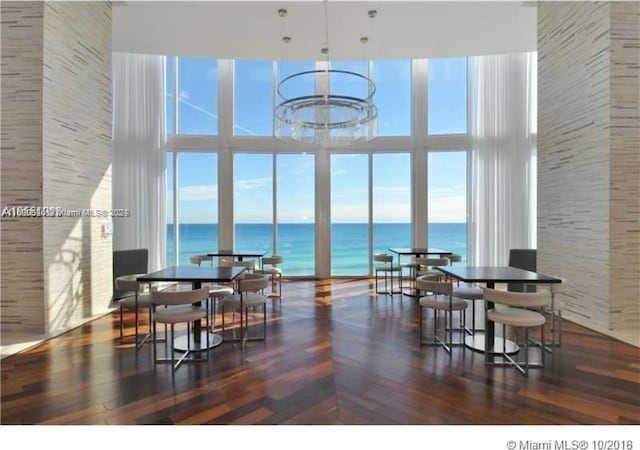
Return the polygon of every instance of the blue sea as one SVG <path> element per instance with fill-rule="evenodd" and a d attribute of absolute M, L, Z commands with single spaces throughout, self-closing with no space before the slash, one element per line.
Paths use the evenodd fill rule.
<path fill-rule="evenodd" d="M 331 225 L 331 275 L 366 275 L 368 271 L 369 250 L 368 245 L 368 224 L 358 223 L 340 223 Z M 285 275 L 315 275 L 315 224 L 278 224 L 277 235 L 278 254 L 284 256 L 282 268 Z M 217 237 L 218 229 L 217 224 L 180 224 L 180 246 L 179 265 L 188 265 L 190 256 L 211 252 L 218 249 Z M 462 255 L 462 259 L 466 262 L 466 223 L 431 223 L 429 227 L 429 246 L 453 252 Z M 273 248 L 273 224 L 236 224 L 236 250 L 265 250 L 271 255 Z M 388 247 L 410 247 L 410 223 L 380 223 L 373 225 L 374 251 L 388 252 Z M 173 224 L 167 224 L 167 263 L 173 265 Z"/>

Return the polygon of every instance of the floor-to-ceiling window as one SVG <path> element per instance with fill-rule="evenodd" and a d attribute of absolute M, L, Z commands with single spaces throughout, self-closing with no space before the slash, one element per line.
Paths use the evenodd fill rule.
<path fill-rule="evenodd" d="M 428 160 L 428 215 L 429 219 L 427 234 L 429 247 L 447 250 L 462 256 L 462 261 L 466 263 L 467 245 L 467 151 L 443 151 L 441 152 L 430 152 Z"/>
<path fill-rule="evenodd" d="M 410 153 L 383 153 L 372 155 L 372 212 L 373 234 L 373 252 L 388 252 L 389 247 L 408 247 L 411 242 L 411 180 Z"/>
<path fill-rule="evenodd" d="M 166 250 L 166 260 L 168 265 L 172 266 L 176 264 L 175 255 L 175 247 L 176 245 L 174 229 L 174 169 L 173 165 L 174 159 L 174 153 L 168 150 L 166 153 L 166 216 L 167 230 L 166 237 L 167 241 Z"/>
<path fill-rule="evenodd" d="M 292 74 L 326 65 L 309 61 L 233 61 L 204 58 L 167 58 L 167 132 L 170 151 L 167 155 L 167 261 L 185 263 L 190 255 L 233 246 L 237 249 L 261 249 L 283 255 L 285 275 L 370 275 L 372 253 L 394 246 L 431 245 L 466 255 L 466 168 L 467 126 L 467 88 L 466 57 L 419 60 L 331 61 L 330 68 L 369 75 L 376 84 L 375 102 L 378 108 L 379 139 L 352 149 L 332 148 L 299 148 L 274 138 L 273 119 L 277 82 Z M 312 95 L 323 83 L 306 75 L 289 84 L 285 96 Z M 366 95 L 344 77 L 334 77 L 330 89 L 345 94 Z M 326 236 L 329 245 L 319 250 L 317 237 Z M 329 185 L 327 198 L 317 186 Z"/>
<path fill-rule="evenodd" d="M 408 246 L 411 240 L 411 213 L 410 204 L 411 180 L 410 153 L 374 153 L 372 154 L 335 154 L 331 156 L 331 275 L 365 275 L 369 273 L 372 252 L 387 252 L 389 247 Z"/>
<path fill-rule="evenodd" d="M 177 152 L 177 220 L 179 225 L 177 229 L 178 235 L 178 265 L 188 265 L 190 256 L 205 254 L 218 248 L 218 219 L 217 196 L 218 185 L 217 180 L 218 173 L 217 154 L 205 152 L 183 152 Z"/>
<path fill-rule="evenodd" d="M 429 150 L 427 180 L 428 216 L 427 238 L 429 247 L 439 248 L 458 253 L 466 262 L 467 244 L 467 152 L 463 150 L 435 148 Z M 435 58 L 428 61 L 428 100 L 427 108 L 428 112 L 427 135 L 432 136 L 451 136 L 449 142 L 456 146 L 456 138 L 467 135 L 467 58 L 463 57 Z"/>
<path fill-rule="evenodd" d="M 236 60 L 234 66 L 234 109 L 233 132 L 235 136 L 271 136 L 273 128 L 273 108 L 274 104 L 273 91 L 273 61 Z"/>
<path fill-rule="evenodd" d="M 369 154 L 332 154 L 331 159 L 331 275 L 365 275 L 369 273 Z"/>
<path fill-rule="evenodd" d="M 187 135 L 218 135 L 218 99 L 217 88 L 218 80 L 217 61 L 213 59 L 179 57 L 178 62 L 178 84 L 177 88 L 178 104 L 177 133 Z"/>
<path fill-rule="evenodd" d="M 428 65 L 428 122 L 427 126 L 429 135 L 451 135 L 467 133 L 467 57 L 457 57 L 455 58 L 438 58 L 430 59 Z"/>
<path fill-rule="evenodd" d="M 277 197 L 276 220 L 277 232 L 276 241 L 277 253 L 283 257 L 282 269 L 284 274 L 293 275 L 311 276 L 315 274 L 315 154 L 278 154 L 276 158 L 276 183 Z"/>
<path fill-rule="evenodd" d="M 378 123 L 378 136 L 410 136 L 412 129 L 412 89 L 411 60 L 381 60 L 373 62 L 372 77 L 376 85 L 375 101 L 378 107 L 379 118 Z"/>
<path fill-rule="evenodd" d="M 236 153 L 234 157 L 234 195 L 233 199 L 234 213 L 235 249 L 248 251 L 261 250 L 268 252 L 273 252 L 273 155 L 269 154 L 243 153 Z"/>

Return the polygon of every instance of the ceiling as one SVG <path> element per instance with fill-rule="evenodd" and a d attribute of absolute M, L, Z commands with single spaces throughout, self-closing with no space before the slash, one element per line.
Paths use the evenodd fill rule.
<path fill-rule="evenodd" d="M 536 50 L 536 7 L 529 2 L 393 1 L 286 1 L 221 1 L 175 2 L 135 1 L 115 2 L 113 12 L 113 51 L 245 59 L 327 59 L 319 50 L 325 45 L 328 27 L 329 58 L 334 60 L 413 58 L 489 54 Z M 285 19 L 277 15 L 280 7 L 289 10 Z M 373 20 L 367 13 L 372 8 L 379 12 Z M 284 35 L 293 38 L 288 45 L 281 42 Z M 366 45 L 359 41 L 364 35 L 370 39 Z"/>

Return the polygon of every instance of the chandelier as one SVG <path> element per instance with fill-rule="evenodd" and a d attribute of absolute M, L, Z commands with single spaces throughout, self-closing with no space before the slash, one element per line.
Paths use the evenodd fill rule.
<path fill-rule="evenodd" d="M 377 124 L 378 112 L 373 100 L 376 89 L 373 81 L 365 75 L 350 71 L 325 68 L 296 73 L 281 80 L 277 88 L 278 103 L 274 112 L 274 130 L 276 138 L 292 143 L 318 147 L 342 147 L 373 140 L 377 135 Z M 329 63 L 327 2 L 325 0 L 325 18 L 327 46 L 321 49 L 321 53 L 327 55 L 327 67 Z M 299 88 L 301 86 L 319 86 L 307 95 L 299 95 Z M 286 17 L 287 11 L 282 9 L 277 12 L 282 17 Z M 375 17 L 376 11 L 372 10 L 368 12 L 370 18 Z M 292 39 L 286 35 L 283 40 L 287 45 Z M 366 43 L 369 38 L 361 37 L 361 43 Z"/>

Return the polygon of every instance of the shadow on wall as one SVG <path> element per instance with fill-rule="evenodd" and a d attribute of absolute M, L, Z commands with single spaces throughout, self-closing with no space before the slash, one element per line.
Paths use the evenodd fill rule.
<path fill-rule="evenodd" d="M 111 168 L 110 163 L 101 177 L 96 177 L 92 189 L 74 190 L 75 196 L 70 198 L 69 203 L 82 206 L 86 209 L 71 209 L 67 211 L 74 217 L 55 217 L 45 218 L 44 230 L 45 242 L 44 256 L 45 260 L 45 296 L 44 303 L 46 322 L 46 333 L 50 335 L 68 330 L 91 318 L 109 311 L 112 293 L 112 236 L 102 237 L 102 224 L 111 221 L 110 217 L 92 217 L 98 210 L 103 211 L 111 207 Z M 83 177 L 82 173 L 76 173 L 76 177 Z M 84 183 L 88 177 L 84 174 Z"/>

